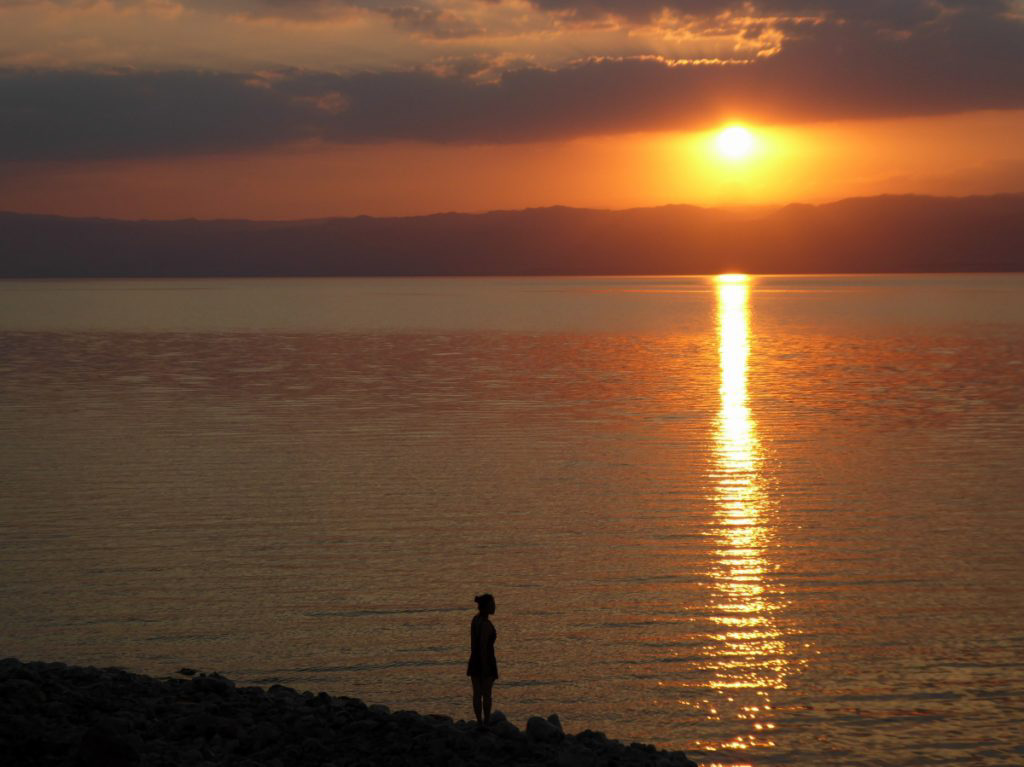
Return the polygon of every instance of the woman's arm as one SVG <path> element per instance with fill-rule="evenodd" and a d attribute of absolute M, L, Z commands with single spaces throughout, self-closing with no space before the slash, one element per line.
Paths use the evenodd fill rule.
<path fill-rule="evenodd" d="M 484 676 L 489 676 L 493 677 L 495 670 L 492 666 L 491 659 L 491 649 L 490 640 L 495 631 L 494 627 L 487 618 L 480 620 L 478 639 L 479 645 L 481 670 Z"/>

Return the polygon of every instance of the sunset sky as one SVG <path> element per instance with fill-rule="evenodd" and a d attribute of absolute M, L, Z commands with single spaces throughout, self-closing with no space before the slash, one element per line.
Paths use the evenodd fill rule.
<path fill-rule="evenodd" d="M 1024 191 L 1024 0 L 128 0 L 0 0 L 0 210 L 136 218 L 218 217 L 297 218 L 355 214 L 394 215 L 555 205 L 615 208 L 672 203 L 758 205 L 904 192 L 950 195 Z M 731 157 L 715 140 L 723 127 L 739 124 L 749 130 L 750 150 Z"/>

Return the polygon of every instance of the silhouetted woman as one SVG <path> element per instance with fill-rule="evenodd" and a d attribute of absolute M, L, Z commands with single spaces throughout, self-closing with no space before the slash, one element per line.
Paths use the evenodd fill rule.
<path fill-rule="evenodd" d="M 496 630 L 489 618 L 495 611 L 496 607 L 494 598 L 490 593 L 474 597 L 480 611 L 471 621 L 471 653 L 466 674 L 471 677 L 473 697 L 473 709 L 479 726 L 486 726 L 490 721 L 492 702 L 492 687 L 498 673 L 494 647 L 496 639 Z"/>

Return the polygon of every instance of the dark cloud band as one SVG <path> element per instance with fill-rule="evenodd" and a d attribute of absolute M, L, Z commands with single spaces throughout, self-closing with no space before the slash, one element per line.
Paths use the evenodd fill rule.
<path fill-rule="evenodd" d="M 990 14 L 1009 14 L 1016 0 L 530 0 L 530 4 L 538 10 L 555 13 L 563 17 L 585 20 L 611 16 L 628 21 L 645 22 L 658 17 L 665 11 L 684 17 L 716 17 L 725 14 L 744 16 L 786 18 L 815 16 L 854 22 L 872 22 L 882 27 L 905 28 L 934 20 L 946 13 L 966 11 Z M 193 11 L 260 18 L 276 18 L 314 20 L 330 18 L 353 9 L 382 13 L 403 24 L 410 19 L 425 23 L 441 17 L 451 24 L 456 11 L 447 0 L 177 0 L 181 6 Z M 101 0 L 0 0 L 0 7 L 50 6 L 87 7 L 100 4 Z M 148 0 L 106 0 L 115 7 L 143 6 Z M 474 0 L 481 6 L 498 5 L 502 0 Z"/>

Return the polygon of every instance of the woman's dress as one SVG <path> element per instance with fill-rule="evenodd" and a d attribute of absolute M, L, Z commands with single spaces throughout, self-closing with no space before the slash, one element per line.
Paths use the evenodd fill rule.
<path fill-rule="evenodd" d="M 494 647 L 496 639 L 496 629 L 486 618 L 478 614 L 473 619 L 471 625 L 471 653 L 467 668 L 467 676 L 476 677 L 487 677 L 498 678 L 498 672 Z M 481 637 L 481 629 L 486 636 Z M 481 625 L 486 622 L 486 626 Z"/>

